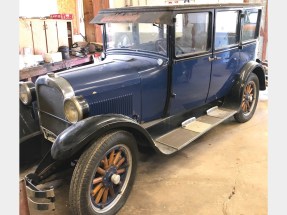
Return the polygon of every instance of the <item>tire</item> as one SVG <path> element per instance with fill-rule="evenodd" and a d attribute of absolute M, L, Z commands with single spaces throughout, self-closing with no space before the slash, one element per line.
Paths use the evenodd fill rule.
<path fill-rule="evenodd" d="M 253 116 L 257 106 L 259 94 L 259 81 L 257 76 L 253 73 L 251 73 L 248 78 L 244 86 L 242 94 L 242 98 L 239 112 L 234 115 L 235 120 L 240 123 L 243 123 L 249 121 Z"/>
<path fill-rule="evenodd" d="M 123 206 L 127 199 L 132 188 L 135 179 L 137 166 L 138 154 L 136 139 L 129 133 L 125 131 L 117 131 L 106 135 L 95 141 L 91 147 L 82 154 L 74 170 L 70 186 L 69 197 L 70 208 L 73 215 L 108 215 L 115 214 Z"/>

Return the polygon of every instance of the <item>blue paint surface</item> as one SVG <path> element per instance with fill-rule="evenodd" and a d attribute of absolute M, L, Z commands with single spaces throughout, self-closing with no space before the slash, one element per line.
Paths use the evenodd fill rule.
<path fill-rule="evenodd" d="M 149 58 L 141 56 L 136 56 L 130 57 L 126 55 L 109 55 L 104 61 L 91 67 L 79 68 L 77 72 L 62 72 L 61 76 L 65 78 L 71 85 L 75 91 L 75 95 L 81 95 L 88 101 L 90 108 L 90 116 L 94 115 L 110 113 L 115 113 L 127 115 L 140 121 L 149 121 L 161 117 L 163 113 L 166 98 L 167 80 L 167 66 L 166 59 L 162 66 L 157 63 L 158 58 Z"/>
<path fill-rule="evenodd" d="M 173 67 L 173 80 L 172 78 L 173 92 L 177 95 L 171 99 L 171 106 L 170 113 L 175 114 L 204 104 L 208 91 L 211 69 L 211 62 L 208 61 L 208 55 L 203 57 L 198 57 L 182 60 L 177 62 Z"/>

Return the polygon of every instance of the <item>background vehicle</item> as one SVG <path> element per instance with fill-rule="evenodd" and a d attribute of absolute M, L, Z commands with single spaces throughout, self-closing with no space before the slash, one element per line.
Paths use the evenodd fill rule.
<path fill-rule="evenodd" d="M 62 72 L 55 74 L 51 73 L 38 78 L 35 85 L 31 83 L 20 83 L 20 99 L 25 105 L 37 104 L 40 127 L 46 139 L 51 141 L 51 148 L 39 164 L 35 172 L 26 177 L 27 186 L 36 191 L 34 184 L 38 184 L 52 175 L 69 167 L 71 163 L 76 164 L 71 181 L 69 199 L 72 214 L 114 214 L 123 206 L 131 190 L 135 177 L 137 165 L 138 149 L 152 148 L 157 152 L 167 155 L 173 154 L 231 116 L 241 123 L 250 120 L 254 114 L 258 100 L 259 90 L 265 90 L 265 75 L 261 64 L 256 61 L 256 48 L 261 16 L 261 9 L 260 5 L 230 4 L 210 5 L 188 5 L 120 8 L 101 11 L 90 23 L 102 25 L 104 40 L 104 60 L 96 65 L 90 65 Z M 258 16 L 253 28 L 245 27 L 249 14 Z M 51 189 L 43 195 L 51 199 Z"/>

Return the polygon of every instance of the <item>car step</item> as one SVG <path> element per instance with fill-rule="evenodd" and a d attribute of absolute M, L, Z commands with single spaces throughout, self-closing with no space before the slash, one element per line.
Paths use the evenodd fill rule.
<path fill-rule="evenodd" d="M 189 119 L 182 122 L 181 126 L 159 137 L 155 141 L 156 145 L 159 149 L 161 151 L 165 154 L 171 154 L 181 149 L 189 144 L 211 129 L 235 114 L 237 112 L 236 110 L 224 108 L 215 106 L 211 108 L 206 111 L 206 115 L 201 116 L 197 118 L 193 117 Z"/>

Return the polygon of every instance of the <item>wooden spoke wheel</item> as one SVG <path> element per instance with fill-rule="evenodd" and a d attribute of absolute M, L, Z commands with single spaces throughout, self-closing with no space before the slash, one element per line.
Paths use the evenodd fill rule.
<path fill-rule="evenodd" d="M 256 93 L 254 93 L 256 89 L 255 83 L 253 82 L 249 82 L 246 86 L 244 90 L 243 97 L 241 105 L 242 110 L 244 114 L 249 114 L 252 110 L 253 109 L 256 98 L 255 99 Z"/>
<path fill-rule="evenodd" d="M 251 73 L 248 78 L 242 90 L 242 98 L 239 112 L 234 115 L 234 117 L 238 122 L 242 123 L 247 121 L 251 119 L 253 116 L 257 106 L 259 94 L 259 81 L 257 76 L 253 73 Z"/>
<path fill-rule="evenodd" d="M 96 168 L 96 170 L 91 186 L 91 201 L 93 204 L 95 211 L 101 212 L 102 211 L 107 211 L 114 206 L 120 197 L 120 194 L 124 192 L 125 189 L 130 178 L 132 165 L 131 153 L 129 149 L 124 145 L 119 144 L 115 146 L 106 153 L 101 160 L 99 164 Z"/>
<path fill-rule="evenodd" d="M 102 215 L 115 214 L 124 204 L 128 197 L 135 179 L 138 155 L 137 145 L 136 141 L 132 135 L 125 131 L 115 131 L 95 141 L 81 156 L 74 170 L 70 186 L 69 201 L 72 214 L 76 215 Z"/>

